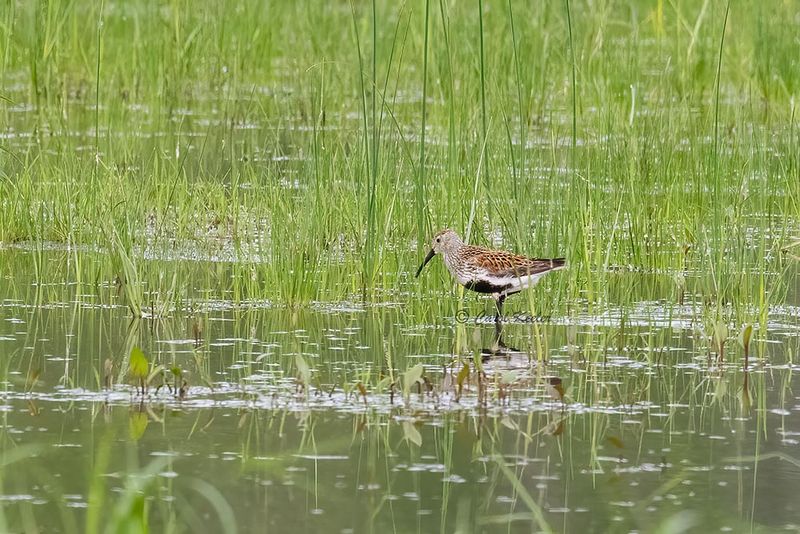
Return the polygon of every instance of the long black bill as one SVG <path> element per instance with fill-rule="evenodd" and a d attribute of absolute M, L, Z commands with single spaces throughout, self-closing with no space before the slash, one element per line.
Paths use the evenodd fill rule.
<path fill-rule="evenodd" d="M 435 255 L 435 250 L 431 249 L 425 258 L 423 262 L 419 268 L 415 276 L 416 277 L 418 277 L 425 266 Z"/>

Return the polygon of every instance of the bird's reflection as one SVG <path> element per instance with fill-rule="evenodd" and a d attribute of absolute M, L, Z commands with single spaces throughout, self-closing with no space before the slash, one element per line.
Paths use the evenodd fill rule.
<path fill-rule="evenodd" d="M 501 357 L 509 358 L 515 355 L 520 356 L 525 356 L 526 360 L 528 355 L 516 348 L 506 345 L 503 339 L 503 325 L 501 321 L 495 321 L 495 330 L 491 347 L 481 349 L 482 359 L 483 363 L 486 363 L 494 358 Z"/>

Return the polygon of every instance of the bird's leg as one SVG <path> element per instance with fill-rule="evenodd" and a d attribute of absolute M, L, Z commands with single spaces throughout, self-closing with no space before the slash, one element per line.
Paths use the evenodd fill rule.
<path fill-rule="evenodd" d="M 496 304 L 497 312 L 495 318 L 495 325 L 501 325 L 503 305 L 505 300 L 506 296 L 501 293 L 496 299 Z"/>
<path fill-rule="evenodd" d="M 493 348 L 494 346 L 493 352 L 498 352 L 502 349 L 506 348 L 506 347 L 502 339 L 502 335 L 503 327 L 501 322 L 495 322 L 495 330 L 494 341 Z"/>
<path fill-rule="evenodd" d="M 519 352 L 519 350 L 513 347 L 509 347 L 504 343 L 502 338 L 503 330 L 502 315 L 503 305 L 506 298 L 506 295 L 493 295 L 496 301 L 497 313 L 495 320 L 495 333 L 493 346 L 491 350 L 485 350 L 483 354 L 496 355 L 511 352 Z"/>
<path fill-rule="evenodd" d="M 502 349 L 506 347 L 502 339 L 502 332 L 503 328 L 502 321 L 502 312 L 504 301 L 506 297 L 501 294 L 496 298 L 496 302 L 497 312 L 495 319 L 495 346 Z"/>

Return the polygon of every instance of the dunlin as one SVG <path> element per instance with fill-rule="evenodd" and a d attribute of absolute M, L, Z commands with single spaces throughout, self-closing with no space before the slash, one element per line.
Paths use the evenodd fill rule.
<path fill-rule="evenodd" d="M 445 265 L 454 278 L 467 289 L 481 293 L 492 295 L 496 302 L 497 310 L 495 321 L 498 325 L 501 319 L 503 304 L 507 296 L 514 294 L 533 286 L 547 273 L 564 268 L 566 263 L 564 258 L 543 259 L 526 257 L 509 252 L 465 244 L 453 230 L 446 229 L 437 233 L 432 240 L 432 246 L 416 274 L 417 278 L 425 266 L 436 254 L 442 254 Z"/>

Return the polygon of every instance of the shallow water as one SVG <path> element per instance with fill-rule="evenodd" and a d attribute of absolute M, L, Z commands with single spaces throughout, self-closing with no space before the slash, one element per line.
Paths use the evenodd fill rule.
<path fill-rule="evenodd" d="M 264 302 L 238 303 L 211 293 L 162 318 L 132 321 L 111 280 L 47 285 L 34 283 L 30 270 L 18 269 L 15 277 L 4 271 L 4 298 L 0 306 L 0 349 L 3 355 L 1 406 L 3 530 L 77 531 L 92 519 L 88 503 L 99 503 L 100 523 L 125 515 L 144 496 L 153 531 L 172 526 L 184 531 L 259 530 L 443 532 L 466 530 L 650 531 L 656 528 L 741 531 L 761 527 L 800 529 L 800 511 L 795 490 L 800 482 L 800 404 L 797 357 L 800 320 L 793 286 L 785 304 L 771 308 L 767 328 L 754 331 L 748 371 L 743 371 L 742 352 L 732 332 L 721 363 L 704 335 L 699 303 L 645 300 L 525 321 L 523 302 L 508 301 L 511 320 L 504 330 L 505 343 L 523 350 L 486 356 L 493 345 L 493 324 L 470 316 L 483 303 L 471 301 L 467 314 L 424 320 L 401 304 L 367 308 L 351 303 L 319 303 L 309 309 L 291 311 Z M 132 347 L 140 346 L 153 364 L 165 367 L 142 396 L 126 373 Z M 17 248 L 0 252 L 6 265 L 24 266 L 35 253 Z M 425 382 L 405 388 L 406 371 L 423 363 Z M 466 363 L 471 371 L 458 394 L 458 375 Z M 59 262 L 61 252 L 42 252 L 45 261 Z M 303 361 L 311 372 L 303 384 Z"/>

